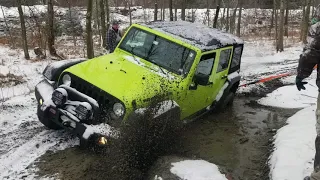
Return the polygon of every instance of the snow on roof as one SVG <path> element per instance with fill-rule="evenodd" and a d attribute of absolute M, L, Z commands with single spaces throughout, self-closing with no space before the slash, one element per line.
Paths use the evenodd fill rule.
<path fill-rule="evenodd" d="M 168 34 L 184 41 L 197 47 L 203 51 L 206 51 L 219 48 L 228 45 L 239 44 L 243 44 L 243 40 L 236 36 L 207 26 L 199 23 L 193 23 L 185 21 L 173 21 L 169 22 L 159 21 L 157 22 L 152 22 L 145 24 L 148 27 Z"/>

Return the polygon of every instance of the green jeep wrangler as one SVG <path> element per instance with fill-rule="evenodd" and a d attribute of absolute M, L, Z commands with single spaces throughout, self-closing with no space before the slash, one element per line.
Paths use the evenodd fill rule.
<path fill-rule="evenodd" d="M 159 110 L 157 116 L 167 113 L 172 109 L 178 110 L 179 120 L 184 121 L 190 121 L 205 113 L 215 109 L 222 109 L 232 102 L 239 85 L 240 79 L 239 71 L 244 42 L 236 36 L 199 24 L 186 22 L 152 22 L 144 25 L 132 24 L 113 53 L 87 60 L 83 59 L 58 61 L 48 65 L 43 72 L 45 78 L 35 87 L 35 95 L 38 102 L 37 114 L 40 121 L 47 127 L 51 129 L 59 129 L 63 128 L 77 135 L 81 141 L 93 140 L 98 143 L 105 144 L 105 137 L 110 136 L 109 131 L 103 128 L 111 128 L 107 125 L 116 122 L 126 122 L 132 114 L 143 113 L 158 94 L 167 94 L 167 99 L 159 103 Z"/>

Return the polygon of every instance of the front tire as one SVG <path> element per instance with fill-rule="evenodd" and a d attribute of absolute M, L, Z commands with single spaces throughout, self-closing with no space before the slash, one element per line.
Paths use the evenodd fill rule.
<path fill-rule="evenodd" d="M 52 121 L 46 118 L 45 117 L 44 115 L 45 113 L 41 111 L 39 104 L 37 110 L 37 115 L 40 122 L 48 128 L 54 130 L 58 130 L 63 128 L 61 127 Z"/>

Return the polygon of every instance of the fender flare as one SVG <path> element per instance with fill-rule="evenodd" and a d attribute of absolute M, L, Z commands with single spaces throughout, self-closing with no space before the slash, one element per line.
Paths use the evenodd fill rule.
<path fill-rule="evenodd" d="M 61 73 L 66 69 L 72 66 L 82 62 L 86 61 L 86 59 L 67 59 L 69 60 L 64 60 L 51 63 L 52 64 L 47 65 L 42 74 L 48 81 L 57 81 Z"/>

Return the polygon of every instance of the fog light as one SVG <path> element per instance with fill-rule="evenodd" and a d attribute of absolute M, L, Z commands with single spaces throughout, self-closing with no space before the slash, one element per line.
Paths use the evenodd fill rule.
<path fill-rule="evenodd" d="M 68 94 L 66 90 L 62 88 L 58 88 L 53 92 L 52 96 L 52 100 L 55 105 L 59 106 L 65 104 L 67 100 L 68 96 Z"/>
<path fill-rule="evenodd" d="M 107 143 L 107 139 L 103 136 L 101 136 L 98 141 L 98 144 L 101 145 L 106 145 Z"/>
<path fill-rule="evenodd" d="M 39 102 L 39 104 L 42 105 L 43 103 L 43 101 L 40 97 Z"/>
<path fill-rule="evenodd" d="M 77 117 L 82 121 L 89 119 L 92 114 L 92 107 L 89 103 L 85 102 L 83 102 L 78 106 L 77 106 L 75 110 L 76 114 Z"/>

